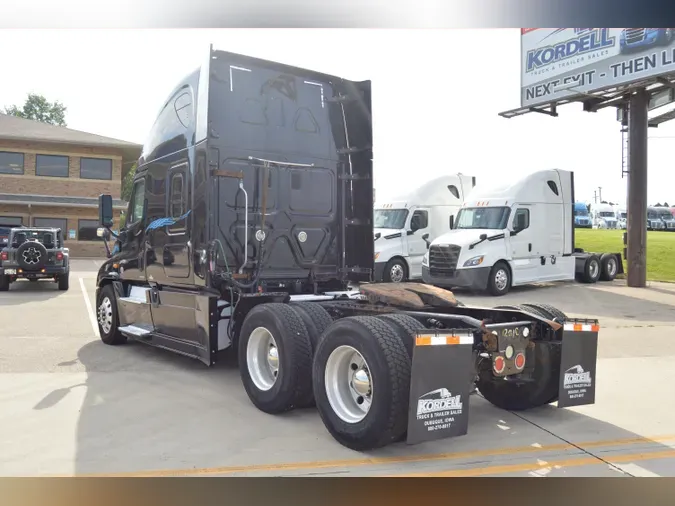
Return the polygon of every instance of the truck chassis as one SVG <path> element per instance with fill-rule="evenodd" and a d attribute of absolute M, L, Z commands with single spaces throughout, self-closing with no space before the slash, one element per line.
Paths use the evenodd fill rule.
<path fill-rule="evenodd" d="M 316 405 L 326 430 L 342 445 L 357 451 L 370 450 L 405 440 L 409 444 L 467 434 L 470 395 L 476 387 L 483 397 L 497 407 L 508 410 L 524 410 L 556 402 L 560 408 L 594 403 L 598 321 L 569 318 L 556 308 L 542 304 L 528 304 L 490 308 L 470 307 L 458 302 L 451 292 L 424 284 L 362 284 L 359 290 L 295 296 L 284 293 L 241 294 L 233 307 L 226 301 L 206 296 L 201 309 L 206 350 L 190 349 L 185 343 L 139 324 L 127 324 L 130 298 L 135 305 L 159 305 L 166 294 L 155 287 L 124 286 L 122 282 L 108 279 L 97 288 L 98 322 L 102 340 L 109 345 L 123 344 L 129 338 L 215 364 L 219 351 L 231 347 L 237 354 L 242 383 L 253 405 L 271 415 Z"/>

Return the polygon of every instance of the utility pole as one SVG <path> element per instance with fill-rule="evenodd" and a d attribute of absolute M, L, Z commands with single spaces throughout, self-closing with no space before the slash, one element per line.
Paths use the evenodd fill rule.
<path fill-rule="evenodd" d="M 600 202 L 602 202 L 602 200 L 601 191 L 602 187 L 598 187 L 598 193 Z"/>
<path fill-rule="evenodd" d="M 647 151 L 648 135 L 648 112 L 649 96 L 645 88 L 631 94 L 628 111 L 629 147 L 629 168 L 627 186 L 628 213 L 626 236 L 627 234 L 627 286 L 632 287 L 646 287 L 646 259 L 647 241 L 646 234 L 647 182 L 647 169 L 648 155 Z"/>

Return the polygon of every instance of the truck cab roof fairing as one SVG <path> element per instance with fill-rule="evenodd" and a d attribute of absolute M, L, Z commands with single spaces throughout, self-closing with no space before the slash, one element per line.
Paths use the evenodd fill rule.
<path fill-rule="evenodd" d="M 201 69 L 196 69 L 186 76 L 170 93 L 160 109 L 145 141 L 138 165 L 142 166 L 151 161 L 196 144 L 197 117 L 196 110 L 198 109 L 197 92 L 200 80 Z"/>

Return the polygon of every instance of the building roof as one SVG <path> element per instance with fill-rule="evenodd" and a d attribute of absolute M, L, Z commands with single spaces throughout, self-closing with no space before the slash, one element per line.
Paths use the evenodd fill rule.
<path fill-rule="evenodd" d="M 19 204 L 41 206 L 87 207 L 91 207 L 98 208 L 98 199 L 86 197 L 68 197 L 54 196 L 32 195 L 0 194 L 0 204 Z M 120 199 L 113 199 L 113 207 L 117 209 L 126 209 L 128 204 Z"/>
<path fill-rule="evenodd" d="M 123 152 L 123 158 L 125 163 L 135 162 L 140 156 L 142 145 L 86 132 L 17 117 L 0 113 L 0 139 L 34 142 L 41 142 L 96 147 L 116 148 Z"/>

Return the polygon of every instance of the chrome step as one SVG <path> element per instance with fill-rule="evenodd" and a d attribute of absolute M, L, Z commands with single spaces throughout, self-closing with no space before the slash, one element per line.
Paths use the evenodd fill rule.
<path fill-rule="evenodd" d="M 154 329 L 151 325 L 147 324 L 133 324 L 125 326 L 119 328 L 120 332 L 126 335 L 136 337 L 146 337 L 153 333 Z"/>
<path fill-rule="evenodd" d="M 120 298 L 119 301 L 123 302 L 127 302 L 137 304 L 148 304 L 151 302 L 150 295 L 150 288 L 144 287 L 132 286 L 130 292 L 129 296 Z"/>

